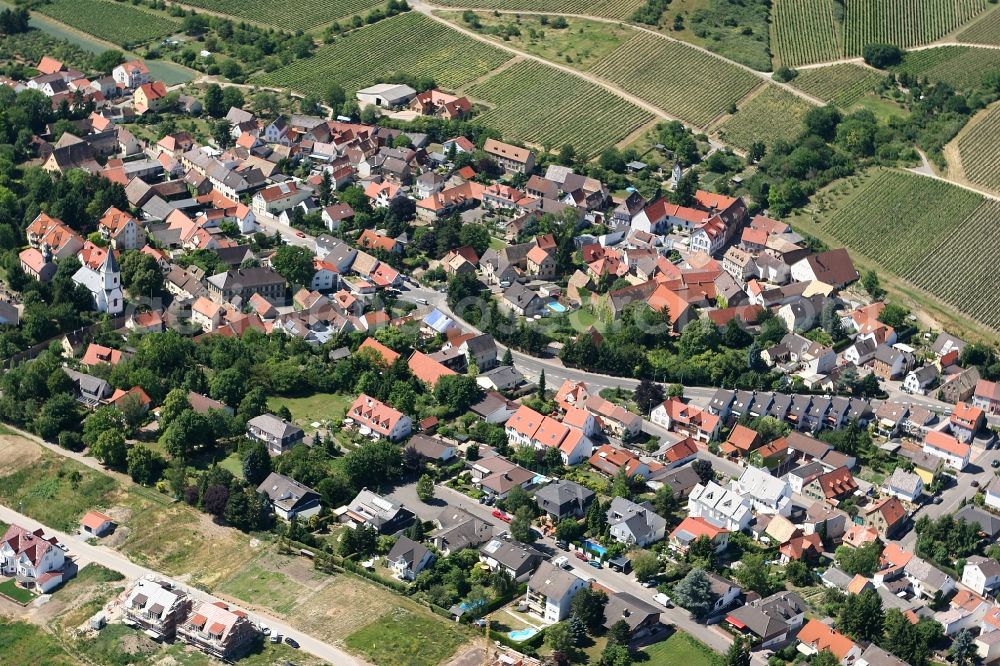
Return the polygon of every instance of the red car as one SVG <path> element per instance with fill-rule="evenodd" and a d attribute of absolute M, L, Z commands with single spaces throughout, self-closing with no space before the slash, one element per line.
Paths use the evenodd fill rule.
<path fill-rule="evenodd" d="M 305 238 L 305 233 L 301 231 L 297 231 L 296 230 L 295 235 L 300 238 Z"/>
<path fill-rule="evenodd" d="M 492 513 L 494 517 L 508 523 L 510 523 L 512 519 L 508 514 L 496 508 Z"/>
<path fill-rule="evenodd" d="M 574 551 L 574 556 L 581 560 L 586 561 L 588 560 L 587 556 L 581 551 Z"/>

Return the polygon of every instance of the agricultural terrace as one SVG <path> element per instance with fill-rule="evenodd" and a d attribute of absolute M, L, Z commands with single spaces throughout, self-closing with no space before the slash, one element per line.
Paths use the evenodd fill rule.
<path fill-rule="evenodd" d="M 935 82 L 944 82 L 958 90 L 968 90 L 981 84 L 985 74 L 993 69 L 1000 68 L 1000 50 L 960 46 L 943 46 L 943 47 L 907 52 L 899 65 L 892 67 L 893 71 L 900 73 L 905 72 L 916 77 L 926 78 Z"/>
<path fill-rule="evenodd" d="M 509 11 L 531 11 L 550 12 L 560 14 L 577 14 L 597 16 L 618 19 L 628 19 L 638 7 L 644 4 L 644 0 L 469 0 L 434 0 L 435 5 L 467 8 Z"/>
<path fill-rule="evenodd" d="M 571 143 L 581 156 L 589 157 L 616 143 L 653 118 L 652 114 L 606 90 L 579 77 L 533 61 L 523 61 L 468 89 L 469 96 L 487 102 L 492 108 L 479 116 L 477 122 L 497 128 L 507 137 L 539 145 L 560 146 Z M 546 104 L 538 104 L 539 100 L 546 100 Z"/>
<path fill-rule="evenodd" d="M 299 91 L 311 91 L 323 89 L 331 83 L 339 83 L 349 92 L 371 85 L 377 78 L 399 73 L 433 78 L 440 87 L 454 89 L 470 82 L 496 68 L 511 58 L 509 54 L 472 39 L 440 23 L 415 12 L 407 12 L 363 28 L 318 49 L 311 57 L 296 61 L 275 71 L 255 77 L 253 82 L 260 85 L 287 87 Z"/>
<path fill-rule="evenodd" d="M 963 31 L 957 37 L 957 41 L 967 43 L 974 43 L 992 45 L 1000 45 L 1000 7 L 989 11 Z"/>
<path fill-rule="evenodd" d="M 845 29 L 845 55 L 860 56 L 865 45 L 871 43 L 888 43 L 903 47 L 907 47 L 931 42 L 942 37 L 973 18 L 989 6 L 989 0 L 922 0 L 915 2 L 908 0 L 846 0 Z"/>
<path fill-rule="evenodd" d="M 771 45 L 774 55 L 774 68 L 785 66 L 792 67 L 803 64 L 836 60 L 840 55 L 841 49 L 838 41 L 840 26 L 835 16 L 835 0 L 776 0 L 772 8 Z"/>
<path fill-rule="evenodd" d="M 34 9 L 73 28 L 126 48 L 160 39 L 179 30 L 179 23 L 165 16 L 142 10 L 131 5 L 103 0 L 51 0 L 51 2 L 38 5 Z"/>
<path fill-rule="evenodd" d="M 791 85 L 817 98 L 841 108 L 850 107 L 875 88 L 884 76 L 878 72 L 862 66 L 850 63 L 842 63 L 834 65 L 801 70 L 796 78 L 791 81 Z"/>
<path fill-rule="evenodd" d="M 737 66 L 686 45 L 645 33 L 639 33 L 605 58 L 599 61 L 591 68 L 592 72 L 680 119 L 701 127 L 706 126 L 761 83 L 756 76 Z"/>
<path fill-rule="evenodd" d="M 990 109 L 982 112 L 982 118 L 974 119 L 958 139 L 958 147 L 962 168 L 967 179 L 971 182 L 1000 193 L 1000 148 L 997 141 L 1000 136 L 1000 105 L 995 105 Z"/>
<path fill-rule="evenodd" d="M 884 171 L 879 173 L 846 205 L 837 209 L 824 225 L 825 229 L 848 246 L 882 265 L 889 270 L 905 277 L 911 271 L 920 265 L 928 250 L 953 234 L 955 229 L 983 200 L 982 196 L 939 180 L 895 171 Z M 967 238 L 971 248 L 977 241 Z"/>
<path fill-rule="evenodd" d="M 768 84 L 764 89 L 719 126 L 718 133 L 722 140 L 744 150 L 749 149 L 752 143 L 760 141 L 769 146 L 779 139 L 791 140 L 802 132 L 802 122 L 805 115 L 812 107 L 807 101 L 781 88 Z"/>
<path fill-rule="evenodd" d="M 384 4 L 384 0 L 296 0 L 289 2 L 278 0 L 184 0 L 184 4 L 232 16 L 239 19 L 270 25 L 290 31 L 306 30 L 331 23 L 335 20 L 365 14 L 371 9 Z"/>
<path fill-rule="evenodd" d="M 922 261 L 905 276 L 912 282 L 928 291 L 959 310 L 1000 332 L 1000 307 L 995 297 L 1000 289 L 1000 272 L 996 267 L 996 259 L 1000 254 L 1000 202 L 987 200 L 924 257 Z"/>

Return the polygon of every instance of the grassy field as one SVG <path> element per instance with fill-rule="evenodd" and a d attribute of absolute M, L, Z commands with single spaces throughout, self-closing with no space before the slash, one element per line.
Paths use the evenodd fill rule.
<path fill-rule="evenodd" d="M 65 24 L 94 36 L 127 48 L 147 43 L 174 33 L 179 29 L 179 23 L 165 16 L 138 9 L 130 5 L 104 0 L 52 0 L 48 3 L 37 5 L 37 10 Z"/>
<path fill-rule="evenodd" d="M 295 0 L 291 3 L 280 0 L 184 0 L 184 4 L 232 16 L 244 20 L 271 25 L 290 31 L 305 30 L 331 23 L 335 20 L 355 15 L 364 16 L 371 8 L 383 6 L 385 2 L 381 0 Z"/>
<path fill-rule="evenodd" d="M 569 14 L 583 14 L 620 19 L 628 19 L 636 9 L 643 4 L 643 0 L 598 0 L 594 2 L 587 0 L 436 0 L 434 4 L 444 6 L 452 6 L 479 9 L 521 11 L 536 11 Z"/>
<path fill-rule="evenodd" d="M 759 84 L 759 79 L 743 69 L 683 44 L 643 33 L 639 33 L 592 67 L 592 72 L 676 117 L 702 127 L 708 125 L 712 119 L 725 112 L 730 105 L 736 103 Z"/>
<path fill-rule="evenodd" d="M 505 137 L 540 145 L 547 145 L 557 148 L 565 144 L 572 144 L 579 155 L 589 157 L 614 144 L 653 118 L 651 114 L 610 92 L 581 78 L 538 63 L 525 61 L 517 63 L 467 90 L 470 97 L 487 102 L 492 108 L 477 117 L 477 122 L 499 129 Z"/>
<path fill-rule="evenodd" d="M 45 451 L 35 443 L 15 435 L 1 435 L 0 440 L 0 502 L 56 529 L 69 532 L 75 529 L 82 514 L 88 509 L 107 504 L 118 488 L 113 479 L 81 465 Z"/>
<path fill-rule="evenodd" d="M 273 412 L 283 407 L 287 407 L 291 413 L 295 423 L 307 431 L 315 430 L 310 423 L 319 421 L 342 419 L 353 401 L 353 397 L 348 395 L 328 393 L 318 393 L 310 396 L 290 398 L 277 396 L 273 396 L 268 399 L 268 407 Z"/>
<path fill-rule="evenodd" d="M 1000 8 L 985 13 L 982 17 L 974 22 L 957 35 L 957 41 L 968 43 L 975 43 L 993 45 L 1000 45 Z"/>
<path fill-rule="evenodd" d="M 363 655 L 378 666 L 435 666 L 453 654 L 466 637 L 450 623 L 446 628 L 439 621 L 398 609 L 390 616 L 384 617 L 348 635 L 344 641 L 348 649 Z"/>
<path fill-rule="evenodd" d="M 883 77 L 879 72 L 855 64 L 844 63 L 823 67 L 801 70 L 796 78 L 790 82 L 793 86 L 829 103 L 844 109 L 851 107 L 875 87 Z"/>
<path fill-rule="evenodd" d="M 755 96 L 734 115 L 723 122 L 718 129 L 718 135 L 724 141 L 740 148 L 748 149 L 754 141 L 761 141 L 769 146 L 779 139 L 792 140 L 802 132 L 802 119 L 812 106 L 801 98 L 773 85 L 768 85 L 765 89 Z"/>
<path fill-rule="evenodd" d="M 1000 138 L 1000 105 L 996 105 L 982 112 L 984 117 L 975 119 L 975 124 L 962 133 L 957 142 L 962 168 L 967 179 L 976 184 L 993 191 L 1000 192 L 1000 148 L 997 143 Z"/>
<path fill-rule="evenodd" d="M 974 88 L 982 83 L 984 75 L 989 71 L 1000 67 L 1000 50 L 960 46 L 945 46 L 937 48 L 907 52 L 900 64 L 891 69 L 898 73 L 907 73 L 915 77 L 926 78 L 935 82 L 943 82 L 959 90 Z"/>
<path fill-rule="evenodd" d="M 31 663 L 49 666 L 75 666 L 82 663 L 65 652 L 55 638 L 37 626 L 25 622 L 12 620 L 0 614 L 0 652 L 3 656 L 4 663 L 17 664 Z"/>
<path fill-rule="evenodd" d="M 478 78 L 509 60 L 511 56 L 503 51 L 484 45 L 416 12 L 408 12 L 363 28 L 318 49 L 311 57 L 296 61 L 273 72 L 260 75 L 253 80 L 257 84 L 290 88 L 302 92 L 320 90 L 330 83 L 338 83 L 351 93 L 374 83 L 377 78 L 400 73 L 431 77 L 443 88 L 455 89 Z"/>
<path fill-rule="evenodd" d="M 894 44 L 902 48 L 931 42 L 942 37 L 970 20 L 989 6 L 989 0 L 923 0 L 916 2 L 905 0 L 846 0 L 845 25 L 845 55 L 861 55 L 864 45 L 877 42 Z"/>
<path fill-rule="evenodd" d="M 441 16 L 455 23 L 476 31 L 494 40 L 558 63 L 572 65 L 574 69 L 585 71 L 596 61 L 612 52 L 626 40 L 635 34 L 632 28 L 587 19 L 567 18 L 567 28 L 554 28 L 551 23 L 552 16 L 493 14 L 488 12 L 477 12 L 479 27 L 464 23 L 461 12 L 440 12 Z"/>
<path fill-rule="evenodd" d="M 1000 331 L 1000 314 L 991 296 L 1000 286 L 1000 274 L 995 269 L 995 257 L 1000 248 L 1000 207 L 979 195 L 941 181 L 899 171 L 877 171 L 836 183 L 820 192 L 807 210 L 788 219 L 797 229 L 816 236 L 831 245 L 847 245 L 859 268 L 877 269 L 887 287 L 915 307 L 926 311 L 959 332 L 981 337 Z"/>
<path fill-rule="evenodd" d="M 715 666 L 718 659 L 712 650 L 689 635 L 680 631 L 676 631 L 665 640 L 643 648 L 649 659 L 645 663 L 649 666 L 671 666 L 682 663 L 686 666 Z"/>
<path fill-rule="evenodd" d="M 220 592 L 237 598 L 253 600 L 255 605 L 269 608 L 282 615 L 287 615 L 309 590 L 272 566 L 265 567 L 255 563 L 242 569 L 218 588 Z"/>
<path fill-rule="evenodd" d="M 834 60 L 838 58 L 841 52 L 839 41 L 840 26 L 835 17 L 835 0 L 776 0 L 772 7 L 771 42 L 775 69 L 782 66 L 793 67 L 797 65 Z"/>
<path fill-rule="evenodd" d="M 35 594 L 30 591 L 17 586 L 14 578 L 5 578 L 0 584 L 0 594 L 9 598 L 23 605 L 28 603 L 35 599 Z"/>

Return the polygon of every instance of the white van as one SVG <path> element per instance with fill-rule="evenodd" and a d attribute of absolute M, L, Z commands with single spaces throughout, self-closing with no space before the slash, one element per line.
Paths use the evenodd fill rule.
<path fill-rule="evenodd" d="M 672 608 L 673 604 L 669 597 L 663 593 L 658 593 L 652 598 L 658 603 L 667 608 Z"/>

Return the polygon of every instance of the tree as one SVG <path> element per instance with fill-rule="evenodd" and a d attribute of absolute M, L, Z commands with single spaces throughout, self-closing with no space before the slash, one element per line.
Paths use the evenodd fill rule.
<path fill-rule="evenodd" d="M 749 648 L 742 636 L 737 635 L 727 651 L 724 655 L 722 661 L 722 666 L 749 666 L 751 662 L 751 657 Z"/>
<path fill-rule="evenodd" d="M 127 460 L 127 449 L 125 436 L 123 430 L 108 430 L 101 433 L 94 444 L 90 448 L 91 454 L 106 466 L 117 469 L 125 467 Z"/>
<path fill-rule="evenodd" d="M 338 551 L 340 555 L 345 557 L 355 554 L 366 556 L 374 553 L 377 547 L 378 532 L 373 528 L 368 526 L 364 526 L 351 530 L 345 530 L 338 545 Z"/>
<path fill-rule="evenodd" d="M 262 493 L 257 493 L 255 488 L 246 487 L 230 493 L 223 515 L 227 523 L 243 531 L 259 530 L 266 527 L 270 513 L 270 508 L 266 498 Z"/>
<path fill-rule="evenodd" d="M 808 566 L 800 560 L 791 560 L 785 567 L 785 578 L 794 585 L 800 587 L 805 587 L 811 584 L 812 580 L 812 575 Z"/>
<path fill-rule="evenodd" d="M 539 399 L 544 401 L 546 398 L 546 380 L 544 367 L 540 373 L 538 382 L 537 387 L 537 395 Z"/>
<path fill-rule="evenodd" d="M 118 50 L 110 49 L 104 51 L 95 57 L 92 63 L 94 69 L 108 75 L 112 74 L 112 70 L 124 61 L 124 56 L 122 52 Z"/>
<path fill-rule="evenodd" d="M 501 360 L 501 365 L 509 367 L 513 366 L 513 360 L 511 351 L 509 347 L 504 349 L 504 353 Z"/>
<path fill-rule="evenodd" d="M 572 653 L 576 645 L 576 640 L 567 622 L 560 622 L 546 628 L 545 633 L 545 641 L 547 645 L 551 647 L 554 653 L 557 652 L 566 655 Z"/>
<path fill-rule="evenodd" d="M 580 618 L 591 634 L 600 630 L 604 621 L 604 610 L 608 600 L 607 595 L 602 591 L 587 587 L 583 587 L 573 598 L 571 602 L 571 614 Z"/>
<path fill-rule="evenodd" d="M 735 576 L 744 589 L 748 589 L 758 593 L 763 597 L 771 593 L 771 583 L 768 571 L 768 567 L 763 556 L 758 554 L 744 554 L 741 566 L 735 571 Z"/>
<path fill-rule="evenodd" d="M 632 567 L 636 577 L 641 582 L 645 582 L 655 577 L 660 572 L 660 564 L 656 555 L 649 551 L 643 551 L 632 558 Z"/>
<path fill-rule="evenodd" d="M 711 588 L 711 584 L 704 570 L 697 568 L 691 570 L 674 588 L 673 600 L 678 604 L 689 611 L 696 617 L 701 617 L 707 614 L 714 606 L 715 600 Z"/>
<path fill-rule="evenodd" d="M 874 573 L 878 566 L 882 548 L 878 542 L 873 542 L 855 549 L 845 546 L 838 547 L 835 552 L 835 556 L 838 566 L 850 575 L 861 575 L 869 578 Z"/>
<path fill-rule="evenodd" d="M 458 414 L 466 412 L 469 406 L 479 400 L 481 392 L 475 378 L 468 375 L 453 374 L 440 377 L 434 387 L 434 396 L 438 403 L 447 409 L 449 414 Z"/>
<path fill-rule="evenodd" d="M 175 388 L 169 392 L 160 408 L 159 426 L 161 430 L 165 430 L 182 412 L 192 409 L 188 399 L 188 392 L 180 388 Z"/>
<path fill-rule="evenodd" d="M 533 543 L 536 539 L 536 534 L 532 527 L 533 515 L 529 507 L 523 506 L 515 512 L 514 518 L 510 525 L 511 534 L 515 540 L 528 544 Z"/>
<path fill-rule="evenodd" d="M 688 170 L 680 179 L 675 189 L 669 197 L 671 202 L 677 205 L 684 206 L 691 206 L 693 202 L 700 183 L 698 174 L 693 170 Z"/>
<path fill-rule="evenodd" d="M 842 608 L 838 620 L 838 627 L 841 631 L 857 640 L 871 641 L 882 637 L 884 617 L 881 598 L 875 589 L 867 589 L 860 594 L 854 595 L 848 595 Z"/>
<path fill-rule="evenodd" d="M 862 274 L 861 283 L 863 287 L 873 299 L 880 300 L 885 293 L 881 287 L 877 273 L 873 270 L 867 270 Z"/>
<path fill-rule="evenodd" d="M 334 83 L 327 87 L 324 97 L 324 102 L 331 108 L 335 110 L 340 108 L 346 100 L 346 93 L 341 85 Z"/>
<path fill-rule="evenodd" d="M 967 666 L 973 663 L 976 656 L 977 649 L 974 640 L 973 634 L 967 629 L 962 629 L 953 639 L 950 651 L 950 655 L 956 666 Z"/>
<path fill-rule="evenodd" d="M 123 285 L 134 298 L 145 297 L 151 298 L 161 294 L 163 290 L 164 276 L 158 264 L 152 256 L 136 251 L 132 251 L 124 254 L 121 261 L 121 280 Z"/>
<path fill-rule="evenodd" d="M 826 141 L 831 141 L 835 137 L 837 125 L 841 122 L 841 115 L 836 107 L 828 105 L 823 107 L 813 107 L 806 114 L 803 121 L 807 132 L 814 134 L 822 138 Z"/>
<path fill-rule="evenodd" d="M 863 58 L 866 63 L 871 66 L 880 69 L 885 69 L 900 62 L 903 55 L 902 49 L 894 45 L 881 43 L 869 43 L 863 47 Z"/>
<path fill-rule="evenodd" d="M 242 467 L 243 475 L 247 482 L 256 488 L 272 472 L 272 467 L 271 458 L 265 444 L 259 441 L 251 441 L 245 448 L 242 453 Z"/>
<path fill-rule="evenodd" d="M 429 475 L 423 474 L 419 479 L 416 485 L 416 490 L 418 498 L 423 502 L 427 503 L 434 497 L 434 485 L 433 481 Z"/>
<path fill-rule="evenodd" d="M 380 440 L 375 442 L 369 442 L 349 452 L 344 458 L 343 467 L 352 483 L 356 488 L 367 487 L 373 488 L 396 480 L 402 477 L 403 472 L 401 451 L 398 446 L 385 440 Z"/>
<path fill-rule="evenodd" d="M 132 480 L 142 485 L 151 486 L 158 480 L 166 461 L 161 456 L 142 444 L 137 444 L 128 450 L 126 457 L 127 461 L 127 471 Z"/>
<path fill-rule="evenodd" d="M 809 663 L 812 666 L 839 666 L 840 661 L 830 650 L 822 650 L 812 657 Z"/>
<path fill-rule="evenodd" d="M 656 492 L 651 502 L 655 512 L 661 516 L 666 517 L 671 515 L 677 508 L 677 500 L 671 486 L 664 484 Z"/>
<path fill-rule="evenodd" d="M 628 647 L 631 636 L 631 630 L 627 621 L 620 619 L 613 624 L 608 630 L 607 636 L 608 644 L 618 645 Z"/>
<path fill-rule="evenodd" d="M 218 84 L 212 83 L 206 87 L 204 99 L 204 109 L 212 118 L 220 118 L 226 115 L 229 108 L 225 105 L 222 88 Z"/>
<path fill-rule="evenodd" d="M 557 539 L 561 541 L 570 542 L 578 540 L 583 534 L 584 528 L 582 524 L 571 518 L 566 518 L 557 523 L 555 534 Z"/>
<path fill-rule="evenodd" d="M 596 536 L 602 535 L 608 526 L 607 516 L 598 499 L 595 499 L 591 504 L 588 510 L 586 518 L 587 528 L 591 535 Z"/>
<path fill-rule="evenodd" d="M 886 303 L 882 311 L 878 316 L 878 321 L 894 328 L 899 329 L 905 326 L 907 317 L 910 315 L 910 310 L 904 306 L 894 303 Z"/>
<path fill-rule="evenodd" d="M 632 656 L 628 649 L 623 645 L 609 642 L 605 649 L 602 652 L 599 662 L 599 666 L 632 666 L 633 662 Z"/>
<path fill-rule="evenodd" d="M 312 251 L 305 247 L 292 245 L 282 245 L 276 252 L 272 259 L 272 267 L 292 284 L 306 286 L 310 284 L 315 273 Z"/>
<path fill-rule="evenodd" d="M 93 447 L 101 434 L 107 431 L 124 431 L 125 427 L 124 416 L 113 406 L 107 405 L 97 409 L 84 419 L 83 428 L 83 442 L 86 446 Z"/>
<path fill-rule="evenodd" d="M 641 412 L 647 414 L 657 405 L 664 401 L 664 394 L 662 386 L 652 382 L 647 379 L 643 379 L 636 388 L 634 394 L 634 398 Z"/>
<path fill-rule="evenodd" d="M 229 498 L 230 490 L 226 485 L 216 484 L 207 487 L 202 499 L 203 505 L 206 511 L 213 516 L 217 518 L 223 517 Z"/>
<path fill-rule="evenodd" d="M 697 459 L 691 465 L 692 469 L 699 477 L 701 483 L 705 484 L 714 479 L 714 471 L 710 461 L 701 459 Z"/>

